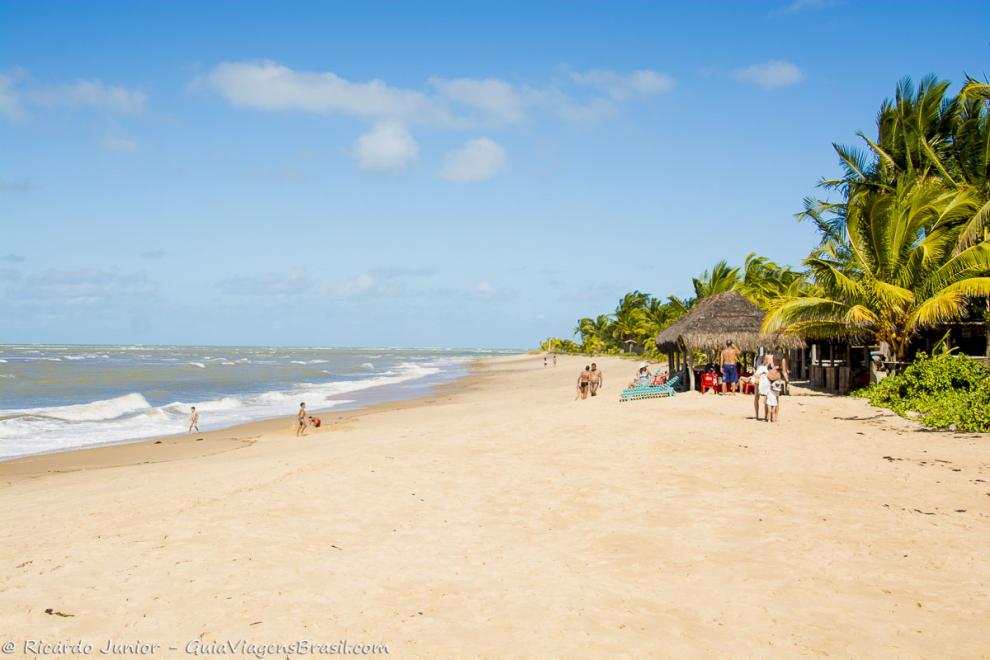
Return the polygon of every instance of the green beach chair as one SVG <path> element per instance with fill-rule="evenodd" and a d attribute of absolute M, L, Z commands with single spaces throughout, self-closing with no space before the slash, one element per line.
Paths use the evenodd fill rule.
<path fill-rule="evenodd" d="M 620 402 L 643 399 L 654 398 L 667 398 L 676 394 L 676 388 L 680 387 L 680 383 L 682 379 L 682 373 L 679 373 L 662 385 L 649 385 L 637 386 L 623 390 L 620 396 Z"/>

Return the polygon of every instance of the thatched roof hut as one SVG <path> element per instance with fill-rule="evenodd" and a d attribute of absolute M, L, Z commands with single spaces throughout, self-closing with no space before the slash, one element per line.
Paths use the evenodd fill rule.
<path fill-rule="evenodd" d="M 709 353 L 720 351 L 729 339 L 742 351 L 756 352 L 761 345 L 771 349 L 779 346 L 783 348 L 802 348 L 806 345 L 802 338 L 786 334 L 765 335 L 760 332 L 765 313 L 735 290 L 706 297 L 699 301 L 696 306 L 657 335 L 656 344 L 661 351 L 669 354 L 683 352 L 691 353 L 698 351 Z"/>

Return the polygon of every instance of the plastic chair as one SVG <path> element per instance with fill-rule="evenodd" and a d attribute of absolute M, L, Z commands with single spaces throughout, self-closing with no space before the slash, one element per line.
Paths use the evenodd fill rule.
<path fill-rule="evenodd" d="M 702 394 L 709 390 L 715 391 L 717 393 L 716 379 L 714 373 L 704 373 L 700 381 L 700 390 Z"/>

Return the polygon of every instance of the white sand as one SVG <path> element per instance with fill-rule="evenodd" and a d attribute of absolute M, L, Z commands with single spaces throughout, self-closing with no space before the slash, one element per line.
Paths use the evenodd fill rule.
<path fill-rule="evenodd" d="M 430 399 L 331 418 L 342 422 L 303 439 L 294 439 L 287 419 L 200 436 L 37 458 L 1 464 L 0 640 L 149 641 L 163 645 L 158 654 L 182 656 L 188 640 L 285 643 L 300 639 L 386 643 L 393 657 L 515 656 L 798 657 L 990 657 L 990 441 L 986 436 L 928 432 L 857 400 L 816 395 L 783 397 L 780 424 L 756 423 L 750 397 L 683 396 L 620 404 L 617 395 L 636 364 L 601 358 L 607 386 L 600 398 L 575 402 L 573 384 L 584 359 L 563 357 L 558 368 L 544 370 L 542 356 L 486 359 L 477 375 Z M 45 615 L 46 607 L 72 616 Z"/>

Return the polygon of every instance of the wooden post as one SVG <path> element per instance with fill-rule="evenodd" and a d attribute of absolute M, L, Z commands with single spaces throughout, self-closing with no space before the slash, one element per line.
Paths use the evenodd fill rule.
<path fill-rule="evenodd" d="M 685 357 L 685 365 L 687 372 L 687 379 L 688 391 L 693 391 L 695 388 L 695 381 L 693 367 L 693 355 L 688 350 L 686 346 L 681 342 L 681 346 Z"/>

